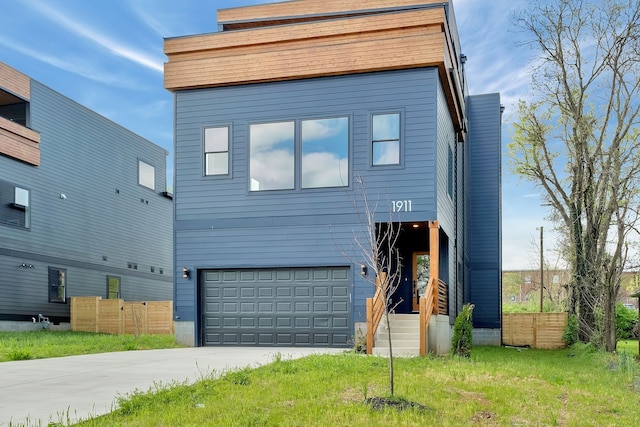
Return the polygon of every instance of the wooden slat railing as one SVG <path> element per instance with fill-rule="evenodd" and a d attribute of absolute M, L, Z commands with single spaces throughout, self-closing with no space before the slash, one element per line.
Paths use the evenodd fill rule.
<path fill-rule="evenodd" d="M 448 315 L 448 309 L 447 288 L 447 284 L 443 281 L 439 279 L 438 284 L 437 307 L 438 309 L 436 314 Z"/>
<path fill-rule="evenodd" d="M 376 291 L 373 298 L 368 298 L 366 301 L 367 338 L 367 354 L 371 354 L 375 343 L 375 335 L 384 311 L 385 301 L 384 295 L 386 294 L 383 287 L 387 287 L 386 273 L 381 273 L 376 279 Z"/>
<path fill-rule="evenodd" d="M 420 340 L 420 355 L 425 356 L 427 352 L 427 337 L 428 327 L 432 314 L 437 314 L 438 308 L 438 292 L 435 283 L 435 278 L 431 277 L 429 280 L 424 296 L 420 298 L 419 303 Z"/>

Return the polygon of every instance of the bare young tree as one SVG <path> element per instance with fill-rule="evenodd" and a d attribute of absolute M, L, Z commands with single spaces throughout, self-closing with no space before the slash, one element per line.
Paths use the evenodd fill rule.
<path fill-rule="evenodd" d="M 567 253 L 573 276 L 569 294 L 569 311 L 579 318 L 579 340 L 595 341 L 611 352 L 616 349 L 615 303 L 627 254 L 627 239 L 634 229 L 638 214 L 640 167 L 640 102 L 640 4 L 638 0 L 531 0 L 528 8 L 516 16 L 516 23 L 531 37 L 531 44 L 539 54 L 540 65 L 532 74 L 533 100 L 519 102 L 513 139 L 509 147 L 515 171 L 544 190 L 545 202 L 550 204 L 562 225 L 568 241 Z"/>
<path fill-rule="evenodd" d="M 401 230 L 401 223 L 393 221 L 392 214 L 388 212 L 388 218 L 383 222 L 376 221 L 377 201 L 373 204 L 369 199 L 362 177 L 356 177 L 355 182 L 359 199 L 354 200 L 354 205 L 361 224 L 364 229 L 364 233 L 354 232 L 354 241 L 366 266 L 372 273 L 363 277 L 375 287 L 375 297 L 380 299 L 382 306 L 382 315 L 385 325 L 388 329 L 388 339 L 387 343 L 389 354 L 389 394 L 394 395 L 394 366 L 391 325 L 389 316 L 394 308 L 392 298 L 399 286 L 401 278 L 402 260 L 398 246 L 398 241 Z"/>

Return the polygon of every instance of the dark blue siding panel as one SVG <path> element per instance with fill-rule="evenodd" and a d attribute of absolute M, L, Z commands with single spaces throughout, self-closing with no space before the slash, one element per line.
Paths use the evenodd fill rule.
<path fill-rule="evenodd" d="M 67 269 L 67 296 L 93 295 L 106 297 L 106 275 L 121 277 L 122 297 L 128 300 L 171 300 L 173 271 L 172 260 L 172 202 L 160 194 L 166 190 L 166 151 L 161 148 L 37 82 L 32 81 L 30 105 L 31 128 L 41 134 L 41 166 L 34 167 L 0 155 L 0 179 L 31 190 L 31 228 L 27 230 L 0 226 L 0 288 L 4 292 L 0 304 L 0 315 L 31 315 L 39 313 L 54 317 L 69 317 L 69 305 L 48 303 L 48 266 Z M 155 167 L 156 190 L 151 190 L 138 185 L 138 158 Z M 33 269 L 18 268 L 22 263 L 33 264 Z"/>
<path fill-rule="evenodd" d="M 470 134 L 469 138 L 469 199 L 468 222 L 471 300 L 476 306 L 474 313 L 474 323 L 476 327 L 499 328 L 501 323 L 501 166 L 501 127 L 500 98 L 498 94 L 471 96 L 468 101 Z"/>
<path fill-rule="evenodd" d="M 358 264 L 363 263 L 361 251 L 354 245 L 353 233 L 361 226 L 356 214 L 361 192 L 354 185 L 354 177 L 362 178 L 372 205 L 376 205 L 377 221 L 388 220 L 391 200 L 412 200 L 412 211 L 394 215 L 392 220 L 404 222 L 435 220 L 437 209 L 436 165 L 439 125 L 437 117 L 438 103 L 438 76 L 436 68 L 428 68 L 243 86 L 185 91 L 176 94 L 176 133 L 175 224 L 176 232 L 175 253 L 176 265 L 197 269 L 221 268 L 315 266 L 352 266 L 351 271 L 359 271 Z M 253 193 L 248 192 L 248 128 L 251 123 L 348 115 L 350 119 L 350 186 L 345 188 L 280 191 Z M 374 169 L 370 167 L 370 115 L 375 112 L 401 112 L 403 120 L 402 135 L 403 147 L 402 166 Z M 202 127 L 221 124 L 232 125 L 232 151 L 231 177 L 226 179 L 203 177 Z M 196 320 L 196 288 L 179 277 L 176 286 L 176 310 L 182 320 Z M 354 321 L 364 321 L 364 299 L 373 293 L 373 286 L 354 273 L 352 292 L 352 316 Z"/>

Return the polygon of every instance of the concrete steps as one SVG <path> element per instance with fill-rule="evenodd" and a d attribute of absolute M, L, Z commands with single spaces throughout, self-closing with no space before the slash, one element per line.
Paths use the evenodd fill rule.
<path fill-rule="evenodd" d="M 419 356 L 420 352 L 420 344 L 419 340 L 420 336 L 419 318 L 419 314 L 390 314 L 389 318 L 390 328 L 385 324 L 384 316 L 379 325 L 372 354 L 385 357 L 389 357 L 388 338 L 390 329 L 393 354 L 399 357 L 408 357 Z"/>

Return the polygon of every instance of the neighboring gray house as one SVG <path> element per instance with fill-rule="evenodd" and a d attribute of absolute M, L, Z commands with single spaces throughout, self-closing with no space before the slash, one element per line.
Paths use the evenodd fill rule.
<path fill-rule="evenodd" d="M 97 296 L 135 301 L 172 299 L 172 199 L 166 192 L 166 150 L 82 106 L 5 64 L 0 62 L 0 292 L 0 329 L 14 329 L 42 313 L 54 323 L 69 322 L 69 298 L 75 296 Z"/>
<path fill-rule="evenodd" d="M 441 306 L 434 321 L 444 324 L 437 341 L 447 343 L 453 321 L 465 303 L 475 303 L 474 322 L 478 342 L 500 344 L 501 319 L 500 168 L 501 110 L 499 94 L 469 96 L 453 10 L 449 1 L 416 0 L 299 0 L 218 11 L 218 33 L 166 39 L 165 87 L 175 95 L 175 320 L 178 341 L 195 345 L 254 345 L 347 346 L 367 320 L 366 300 L 374 294 L 362 253 L 354 243 L 354 236 L 363 238 L 363 226 L 353 201 L 360 198 L 358 181 L 364 181 L 369 200 L 376 204 L 376 222 L 385 223 L 391 215 L 403 227 L 400 243 L 403 261 L 402 285 L 393 297 L 394 312 L 412 314 L 417 322 L 421 289 L 431 277 L 442 284 Z"/>

